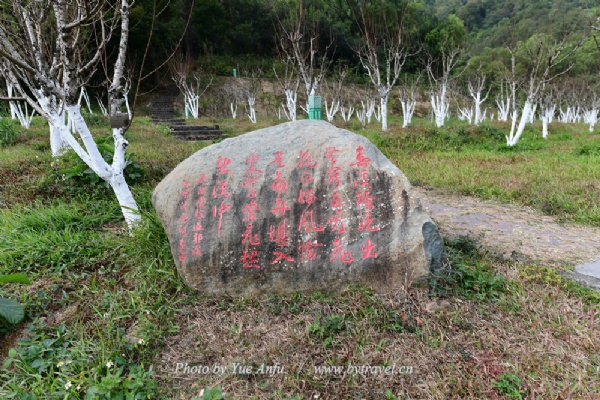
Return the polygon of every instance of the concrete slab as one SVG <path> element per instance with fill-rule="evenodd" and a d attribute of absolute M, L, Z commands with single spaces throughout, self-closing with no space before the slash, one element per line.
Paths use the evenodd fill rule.
<path fill-rule="evenodd" d="M 580 283 L 593 289 L 600 290 L 600 257 L 597 260 L 582 264 L 575 267 L 575 271 L 567 274 Z"/>
<path fill-rule="evenodd" d="M 587 275 L 600 279 L 600 258 L 597 259 L 597 260 L 584 264 L 576 266 L 575 271 L 580 274 Z"/>

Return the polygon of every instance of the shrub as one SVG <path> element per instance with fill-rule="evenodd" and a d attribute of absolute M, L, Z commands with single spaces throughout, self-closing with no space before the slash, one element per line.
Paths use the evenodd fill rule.
<path fill-rule="evenodd" d="M 4 118 L 0 118 L 0 147 L 5 147 L 13 145 L 17 139 L 20 135 L 22 131 L 21 127 L 18 121 L 14 121 L 10 119 Z"/>

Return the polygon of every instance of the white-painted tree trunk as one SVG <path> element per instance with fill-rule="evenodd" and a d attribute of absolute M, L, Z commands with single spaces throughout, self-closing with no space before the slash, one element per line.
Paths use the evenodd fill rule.
<path fill-rule="evenodd" d="M 84 120 L 81 115 L 80 107 L 76 105 L 66 107 L 67 114 L 74 125 L 83 145 L 82 147 L 72 134 L 67 125 L 61 125 L 62 117 L 56 113 L 50 117 L 55 128 L 61 131 L 62 136 L 79 156 L 98 176 L 106 181 L 113 190 L 117 198 L 127 225 L 131 229 L 141 221 L 141 217 L 137 205 L 125 180 L 123 172 L 126 166 L 125 151 L 128 144 L 123 135 L 122 128 L 112 129 L 115 148 L 112 164 L 108 164 L 102 157 Z"/>
<path fill-rule="evenodd" d="M 525 102 L 517 130 L 513 136 L 513 132 L 512 128 L 510 137 L 507 137 L 507 146 L 513 146 L 517 143 L 524 131 L 526 124 L 530 121 L 533 108 L 532 101 L 528 98 Z M 516 116 L 513 120 L 513 127 L 516 120 Z"/>
<path fill-rule="evenodd" d="M 327 97 L 324 97 L 325 109 L 326 113 L 326 117 L 329 122 L 332 122 L 335 116 L 338 112 L 340 108 L 340 100 L 332 97 L 331 104 L 330 106 L 329 103 L 326 98 Z"/>
<path fill-rule="evenodd" d="M 498 109 L 498 121 L 507 122 L 509 117 L 510 111 L 510 97 L 506 96 L 508 98 L 501 100 L 497 98 L 496 102 Z"/>
<path fill-rule="evenodd" d="M 254 95 L 250 94 L 249 94 L 247 98 L 247 101 L 249 109 L 248 116 L 250 120 L 253 124 L 257 122 L 256 117 L 256 111 L 254 106 L 255 104 L 256 99 Z"/>
<path fill-rule="evenodd" d="M 355 114 L 356 114 L 357 119 L 360 121 L 363 129 L 366 127 L 367 123 L 367 110 L 364 103 L 363 104 L 361 100 L 362 106 L 362 108 L 361 109 L 357 109 Z"/>
<path fill-rule="evenodd" d="M 232 116 L 232 119 L 236 119 L 237 115 L 238 104 L 237 99 L 237 97 L 234 101 L 230 102 L 230 108 Z"/>
<path fill-rule="evenodd" d="M 553 106 L 546 106 L 542 111 L 541 120 L 542 118 L 542 134 L 543 138 L 547 138 L 548 134 L 548 126 L 553 120 L 556 107 L 556 105 L 551 105 Z"/>
<path fill-rule="evenodd" d="M 380 120 L 382 127 L 383 132 L 388 130 L 387 113 L 387 104 L 389 96 L 389 91 L 388 93 L 380 97 L 380 99 L 379 112 L 375 115 L 379 114 L 378 122 Z"/>
<path fill-rule="evenodd" d="M 297 107 L 296 109 L 297 99 L 297 91 L 290 89 L 285 89 L 286 103 L 285 105 L 286 109 L 286 115 L 290 121 L 296 121 L 296 113 Z"/>
<path fill-rule="evenodd" d="M 346 122 L 348 122 L 352 116 L 355 111 L 355 109 L 352 105 L 348 105 L 348 107 L 342 106 L 340 110 L 341 116 L 342 114 L 342 119 Z"/>
<path fill-rule="evenodd" d="M 449 106 L 446 102 L 446 97 L 447 87 L 444 82 L 441 86 L 441 90 L 437 93 L 431 93 L 431 100 L 432 110 L 434 114 L 435 120 L 436 125 L 438 128 L 443 126 L 445 121 L 448 116 Z"/>
<path fill-rule="evenodd" d="M 411 123 L 414 112 L 416 105 L 416 101 L 414 100 L 400 100 L 402 108 L 403 114 L 403 123 L 402 127 L 405 128 Z"/>
<path fill-rule="evenodd" d="M 597 108 L 593 108 L 593 109 L 585 111 L 584 110 L 583 116 L 584 122 L 588 124 L 589 126 L 589 132 L 593 132 L 595 127 L 596 122 L 598 121 L 598 117 L 599 111 Z"/>

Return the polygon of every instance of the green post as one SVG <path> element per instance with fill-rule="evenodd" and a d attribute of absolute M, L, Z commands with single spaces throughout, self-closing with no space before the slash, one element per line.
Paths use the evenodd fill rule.
<path fill-rule="evenodd" d="M 233 76 L 236 77 L 237 77 L 237 69 L 234 68 L 233 71 Z"/>
<path fill-rule="evenodd" d="M 322 120 L 321 100 L 321 96 L 309 96 L 308 102 L 309 110 L 309 119 L 312 120 Z"/>

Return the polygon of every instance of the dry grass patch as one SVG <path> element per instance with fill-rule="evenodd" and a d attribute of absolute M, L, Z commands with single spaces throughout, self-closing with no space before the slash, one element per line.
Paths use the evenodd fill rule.
<path fill-rule="evenodd" d="M 353 288 L 338 294 L 297 295 L 256 299 L 220 298 L 203 299 L 179 312 L 180 332 L 166 339 L 166 346 L 154 362 L 157 374 L 172 398 L 188 398 L 199 393 L 202 388 L 220 385 L 231 398 L 258 399 L 291 397 L 337 399 L 360 398 L 479 399 L 484 398 L 593 399 L 600 391 L 599 359 L 596 354 L 600 341 L 600 311 L 597 300 L 587 301 L 555 282 L 546 283 L 533 273 L 538 267 L 532 266 L 521 273 L 523 265 L 496 263 L 492 267 L 507 279 L 507 290 L 496 297 L 497 301 L 473 301 L 456 293 L 448 298 L 450 306 L 427 312 L 431 300 L 428 287 L 415 287 L 406 294 L 379 295 L 362 288 Z M 282 365 L 284 372 L 272 375 L 259 373 L 242 374 L 232 371 L 235 364 L 252 368 L 256 372 L 262 366 Z M 395 374 L 376 373 L 374 369 L 361 374 L 351 366 L 395 366 Z M 226 367 L 224 373 L 213 373 L 214 366 Z M 209 367 L 209 373 L 196 372 L 203 366 Z M 340 372 L 327 368 L 341 366 Z"/>

